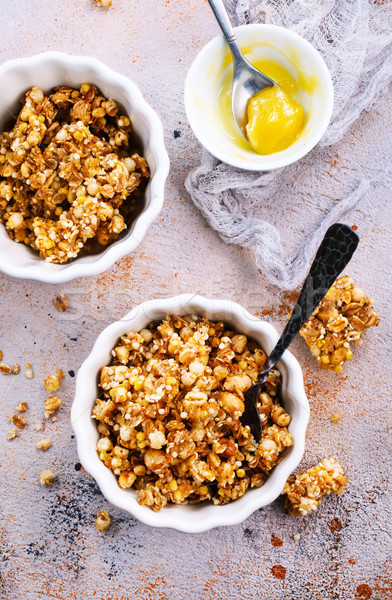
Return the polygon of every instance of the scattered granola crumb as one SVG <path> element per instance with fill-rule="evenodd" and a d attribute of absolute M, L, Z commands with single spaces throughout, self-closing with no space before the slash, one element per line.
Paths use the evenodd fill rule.
<path fill-rule="evenodd" d="M 57 476 L 50 470 L 46 470 L 40 474 L 40 481 L 41 485 L 52 485 L 54 480 Z"/>
<path fill-rule="evenodd" d="M 37 424 L 34 425 L 34 429 L 37 431 L 40 431 L 42 428 L 42 424 L 37 423 Z"/>
<path fill-rule="evenodd" d="M 298 542 L 301 536 L 299 536 L 301 535 L 297 533 L 293 535 L 293 540 L 296 542 Z"/>
<path fill-rule="evenodd" d="M 18 428 L 24 428 L 26 424 L 26 422 L 24 418 L 20 415 L 19 415 L 16 414 L 9 417 L 11 423 L 15 424 Z"/>
<path fill-rule="evenodd" d="M 3 354 L 2 350 L 0 350 L 0 362 L 2 360 Z"/>
<path fill-rule="evenodd" d="M 96 525 L 97 529 L 103 532 L 105 531 L 110 524 L 111 520 L 109 515 L 107 511 L 103 510 L 98 513 L 96 520 Z"/>
<path fill-rule="evenodd" d="M 15 363 L 13 367 L 12 372 L 13 375 L 17 375 L 20 371 L 20 367 L 18 363 Z"/>
<path fill-rule="evenodd" d="M 348 482 L 348 478 L 344 476 L 342 466 L 332 457 L 325 459 L 317 465 L 303 472 L 296 475 L 292 475 L 287 481 L 282 492 L 287 495 L 285 504 L 288 509 L 290 514 L 296 516 L 305 516 L 316 510 L 320 503 L 323 495 L 333 492 L 339 495 L 344 489 Z"/>
<path fill-rule="evenodd" d="M 64 374 L 62 370 L 61 369 L 57 369 L 54 375 L 51 375 L 46 378 L 45 377 L 44 383 L 47 390 L 47 391 L 51 392 L 55 392 L 59 389 L 62 378 L 64 378 Z"/>
<path fill-rule="evenodd" d="M 21 402 L 16 406 L 16 410 L 18 410 L 20 412 L 25 412 L 27 410 L 28 406 L 27 402 Z"/>
<path fill-rule="evenodd" d="M 60 294 L 61 295 L 56 296 L 54 300 L 53 301 L 54 306 L 61 312 L 63 312 L 67 311 L 68 306 L 67 301 L 64 295 Z"/>
<path fill-rule="evenodd" d="M 4 363 L 0 363 L 0 372 L 6 375 L 10 374 L 11 373 L 11 369 L 8 365 Z"/>
<path fill-rule="evenodd" d="M 95 2 L 98 6 L 106 8 L 111 6 L 112 4 L 112 0 L 95 0 Z"/>
<path fill-rule="evenodd" d="M 45 402 L 45 418 L 47 418 L 55 412 L 61 405 L 61 400 L 58 396 L 54 395 L 51 395 Z"/>
<path fill-rule="evenodd" d="M 9 432 L 7 436 L 7 437 L 8 440 L 12 440 L 16 437 L 18 436 L 18 432 L 16 428 L 12 428 Z"/>
<path fill-rule="evenodd" d="M 26 363 L 26 369 L 24 374 L 26 379 L 30 379 L 34 378 L 34 373 L 30 363 Z"/>
<path fill-rule="evenodd" d="M 50 447 L 52 443 L 50 439 L 49 438 L 45 438 L 43 439 L 37 443 L 37 448 L 39 449 L 46 450 Z"/>
<path fill-rule="evenodd" d="M 353 280 L 346 275 L 337 279 L 317 308 L 302 328 L 300 334 L 305 340 L 309 348 L 321 367 L 338 373 L 342 371 L 344 362 L 352 358 L 353 354 L 350 346 L 350 342 L 361 345 L 361 336 L 366 329 L 372 326 L 378 326 L 381 317 L 373 308 L 373 300 L 366 296 L 362 288 L 354 286 Z"/>
<path fill-rule="evenodd" d="M 338 415 L 334 415 L 331 417 L 331 421 L 336 424 L 340 419 L 341 417 Z"/>

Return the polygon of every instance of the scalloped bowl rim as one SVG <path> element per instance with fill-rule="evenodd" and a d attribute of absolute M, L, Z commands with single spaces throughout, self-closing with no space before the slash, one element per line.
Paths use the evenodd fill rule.
<path fill-rule="evenodd" d="M 12 246 L 7 243 L 16 244 L 8 236 L 2 223 L 0 233 L 0 270 L 9 276 L 55 284 L 66 282 L 79 277 L 95 275 L 101 273 L 109 268 L 118 260 L 134 250 L 142 241 L 149 227 L 161 211 L 164 199 L 164 187 L 169 171 L 169 159 L 164 143 L 163 127 L 159 116 L 144 98 L 138 86 L 126 76 L 115 71 L 96 58 L 80 55 L 71 55 L 66 53 L 52 51 L 41 53 L 30 57 L 12 59 L 0 65 L 0 85 L 3 78 L 14 72 L 22 72 L 34 68 L 44 68 L 49 63 L 56 63 L 70 69 L 75 67 L 91 69 L 108 84 L 123 90 L 129 98 L 134 111 L 149 125 L 149 147 L 156 160 L 156 169 L 148 184 L 150 188 L 150 203 L 135 220 L 131 231 L 123 238 L 116 241 L 88 262 L 83 263 L 83 257 L 63 265 L 49 264 L 43 260 L 31 257 L 32 250 L 26 247 L 26 265 L 12 265 Z"/>
<path fill-rule="evenodd" d="M 256 340 L 262 338 L 265 351 L 270 352 L 280 336 L 272 325 L 253 316 L 239 304 L 228 300 L 209 299 L 195 294 L 182 294 L 168 299 L 150 300 L 136 306 L 126 316 L 105 328 L 98 337 L 89 356 L 82 365 L 77 375 L 75 396 L 71 413 L 71 419 L 77 442 L 78 455 L 84 468 L 97 482 L 104 496 L 114 505 L 128 512 L 138 520 L 150 526 L 170 528 L 189 533 L 199 533 L 218 526 L 234 525 L 243 521 L 255 511 L 274 501 L 280 494 L 288 477 L 298 465 L 303 455 L 305 443 L 305 434 L 309 416 L 309 406 L 304 387 L 301 366 L 289 351 L 285 352 L 278 366 L 288 384 L 282 395 L 290 394 L 295 409 L 289 429 L 294 441 L 288 453 L 274 469 L 267 481 L 261 488 L 249 490 L 239 499 L 223 506 L 216 506 L 211 503 L 203 503 L 199 505 L 169 505 L 157 512 L 138 504 L 134 490 L 127 490 L 120 488 L 114 475 L 100 460 L 96 451 L 98 436 L 97 427 L 90 414 L 97 394 L 97 376 L 101 367 L 108 364 L 111 351 L 119 337 L 129 330 L 140 330 L 152 320 L 164 317 L 168 314 L 204 314 L 213 319 L 215 314 L 220 314 L 226 322 L 237 321 L 236 329 L 248 334 Z"/>

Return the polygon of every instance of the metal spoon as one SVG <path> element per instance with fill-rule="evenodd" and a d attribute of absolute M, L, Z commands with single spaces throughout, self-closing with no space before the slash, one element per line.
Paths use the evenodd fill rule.
<path fill-rule="evenodd" d="M 276 345 L 270 354 L 265 364 L 265 368 L 259 375 L 257 381 L 244 395 L 245 403 L 245 410 L 241 418 L 242 425 L 249 425 L 256 442 L 260 441 L 262 429 L 260 417 L 257 408 L 257 402 L 261 389 L 268 378 L 269 372 L 278 362 L 289 345 L 324 297 L 339 275 L 349 262 L 359 243 L 359 239 L 356 233 L 349 227 L 343 224 L 334 224 L 328 229 L 316 255 L 297 301 L 284 330 Z"/>
<path fill-rule="evenodd" d="M 229 18 L 222 0 L 209 0 L 212 9 L 226 39 L 232 54 L 234 71 L 231 98 L 231 104 L 234 120 L 242 136 L 246 139 L 247 109 L 248 100 L 255 94 L 265 88 L 275 85 L 274 81 L 259 71 L 249 63 L 242 53 L 236 40 Z"/>

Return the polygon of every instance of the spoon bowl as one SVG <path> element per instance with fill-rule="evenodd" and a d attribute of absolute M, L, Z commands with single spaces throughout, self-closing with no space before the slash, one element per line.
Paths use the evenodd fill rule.
<path fill-rule="evenodd" d="M 247 108 L 248 102 L 251 97 L 265 88 L 276 85 L 275 82 L 250 64 L 244 56 L 238 44 L 234 33 L 226 10 L 222 0 L 209 0 L 209 3 L 222 30 L 232 54 L 234 70 L 231 97 L 231 105 L 234 121 L 241 135 L 247 140 L 246 126 L 247 122 Z"/>

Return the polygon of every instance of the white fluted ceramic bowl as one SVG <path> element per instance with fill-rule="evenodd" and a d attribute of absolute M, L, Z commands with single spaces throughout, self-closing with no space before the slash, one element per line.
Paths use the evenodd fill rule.
<path fill-rule="evenodd" d="M 13 277 L 36 280 L 51 283 L 62 283 L 73 279 L 97 274 L 106 270 L 116 261 L 134 250 L 141 242 L 149 226 L 158 215 L 162 208 L 164 196 L 164 187 L 169 168 L 169 160 L 164 144 L 162 124 L 158 116 L 145 100 L 136 84 L 126 77 L 112 70 L 99 60 L 84 56 L 73 56 L 58 52 L 47 52 L 27 58 L 11 60 L 0 66 L 0 131 L 11 114 L 15 115 L 20 109 L 20 101 L 24 93 L 33 86 L 38 86 L 46 92 L 59 85 L 66 85 L 78 87 L 85 82 L 96 84 L 106 97 L 111 97 L 119 103 L 131 120 L 135 131 L 141 142 L 142 152 L 149 164 L 151 176 L 146 188 L 144 209 L 129 228 L 113 243 L 99 253 L 84 256 L 62 265 L 48 263 L 29 247 L 15 242 L 7 234 L 4 225 L 0 223 L 0 270 Z"/>
<path fill-rule="evenodd" d="M 273 470 L 265 484 L 260 488 L 249 489 L 243 497 L 229 504 L 217 506 L 207 502 L 194 505 L 168 505 L 159 512 L 154 512 L 149 508 L 138 504 L 134 489 L 121 489 L 114 474 L 99 459 L 96 448 L 99 437 L 96 424 L 91 415 L 98 391 L 97 382 L 101 367 L 110 363 L 112 350 L 121 335 L 129 331 L 139 332 L 153 320 L 158 320 L 174 313 L 179 315 L 194 314 L 203 315 L 212 320 L 222 320 L 239 332 L 244 333 L 259 343 L 268 354 L 280 337 L 273 326 L 253 316 L 237 303 L 225 300 L 214 300 L 191 294 L 184 294 L 171 298 L 147 301 L 137 306 L 125 317 L 109 326 L 100 334 L 89 356 L 79 370 L 76 382 L 76 393 L 72 408 L 71 418 L 76 437 L 80 462 L 96 481 L 105 497 L 113 504 L 125 510 L 142 522 L 155 527 L 167 527 L 190 533 L 201 532 L 218 526 L 238 524 L 258 509 L 274 501 L 280 494 L 288 477 L 298 465 L 304 452 L 305 434 L 309 416 L 309 405 L 305 394 L 301 369 L 297 361 L 287 350 L 278 365 L 283 377 L 282 394 L 283 405 L 292 417 L 289 429 L 294 441 L 293 446 L 285 451 L 284 458 Z"/>

